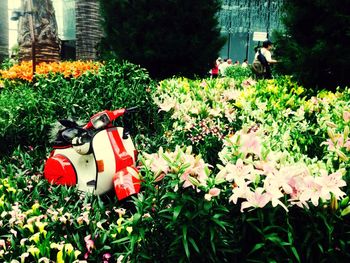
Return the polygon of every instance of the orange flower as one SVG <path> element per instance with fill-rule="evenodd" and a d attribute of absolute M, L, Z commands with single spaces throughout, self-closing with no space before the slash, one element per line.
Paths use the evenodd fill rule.
<path fill-rule="evenodd" d="M 65 61 L 63 62 L 58 62 L 44 63 L 46 62 L 41 63 L 36 66 L 36 75 L 42 75 L 46 76 L 49 74 L 62 74 L 66 78 L 77 78 L 86 72 L 89 71 L 96 73 L 101 65 L 100 63 L 91 61 Z M 4 79 L 20 79 L 28 81 L 32 81 L 32 61 L 23 61 L 20 63 L 15 65 L 7 70 L 0 70 L 0 77 Z"/>

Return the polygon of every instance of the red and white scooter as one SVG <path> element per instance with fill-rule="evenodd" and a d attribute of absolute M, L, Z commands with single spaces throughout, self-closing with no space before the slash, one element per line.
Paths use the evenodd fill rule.
<path fill-rule="evenodd" d="M 139 173 L 135 165 L 137 153 L 129 134 L 129 128 L 127 124 L 128 115 L 136 109 L 134 108 L 128 109 L 120 109 L 112 111 L 105 110 L 92 116 L 87 124 L 82 127 L 75 122 L 67 120 L 58 121 L 64 126 L 58 133 L 51 153 L 44 166 L 44 176 L 50 183 L 69 186 L 76 185 L 80 191 L 93 193 L 97 195 L 103 194 L 114 188 L 118 199 L 120 200 L 125 198 L 140 191 L 140 180 Z M 124 127 L 113 127 L 112 122 L 123 115 Z"/>

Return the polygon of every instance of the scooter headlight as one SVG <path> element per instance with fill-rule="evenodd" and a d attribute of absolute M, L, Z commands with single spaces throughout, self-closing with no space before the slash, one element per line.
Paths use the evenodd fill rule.
<path fill-rule="evenodd" d="M 92 119 L 91 118 L 91 122 L 93 126 L 95 129 L 99 129 L 104 127 L 108 125 L 110 123 L 110 119 L 107 113 L 103 113 L 97 116 Z"/>
<path fill-rule="evenodd" d="M 91 141 L 85 139 L 80 137 L 77 137 L 73 139 L 72 142 L 73 149 L 78 153 L 82 155 L 85 155 L 90 153 L 91 147 Z"/>

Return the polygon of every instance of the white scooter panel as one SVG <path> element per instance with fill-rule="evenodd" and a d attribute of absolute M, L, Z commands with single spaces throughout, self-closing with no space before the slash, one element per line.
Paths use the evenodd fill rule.
<path fill-rule="evenodd" d="M 92 143 L 93 151 L 95 156 L 96 162 L 102 162 L 103 166 L 103 171 L 99 171 L 97 174 L 95 194 L 99 195 L 104 193 L 112 189 L 113 185 L 112 180 L 113 182 L 113 176 L 116 171 L 116 161 L 114 156 L 114 152 L 108 135 L 107 130 L 102 130 L 94 136 Z"/>
<path fill-rule="evenodd" d="M 96 175 L 97 171 L 96 164 L 93 154 L 85 155 L 78 154 L 73 148 L 67 148 L 65 149 L 55 149 L 55 155 L 60 154 L 66 156 L 71 162 L 77 174 L 77 184 L 78 190 L 93 193 L 95 189 L 95 185 L 91 183 L 96 180 Z"/>
<path fill-rule="evenodd" d="M 100 171 L 98 171 L 97 177 L 95 194 L 100 195 L 107 192 L 113 188 L 113 177 L 117 170 L 117 162 L 113 148 L 114 147 L 118 147 L 118 145 L 113 145 L 108 134 L 109 132 L 111 137 L 111 133 L 112 129 L 121 140 L 126 151 L 126 154 L 130 155 L 135 164 L 134 156 L 134 152 L 135 148 L 130 137 L 124 140 L 122 139 L 123 129 L 121 126 L 116 129 L 114 128 L 101 131 L 94 136 L 92 143 L 93 150 L 95 157 L 97 163 L 102 163 L 103 169 Z"/>

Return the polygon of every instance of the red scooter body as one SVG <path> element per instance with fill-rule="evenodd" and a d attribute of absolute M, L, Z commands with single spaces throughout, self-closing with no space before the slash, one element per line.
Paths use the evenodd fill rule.
<path fill-rule="evenodd" d="M 82 128 L 75 123 L 67 120 L 60 121 L 65 128 L 59 131 L 54 148 L 46 162 L 44 168 L 44 175 L 47 180 L 54 184 L 71 186 L 76 184 L 78 189 L 85 192 L 90 192 L 98 195 L 103 194 L 114 188 L 117 198 L 120 200 L 125 198 L 140 191 L 140 182 L 139 173 L 135 165 L 137 153 L 127 130 L 121 127 L 113 127 L 112 122 L 117 118 L 131 112 L 133 109 L 121 109 L 113 111 L 104 111 L 92 116 L 89 122 Z"/>

